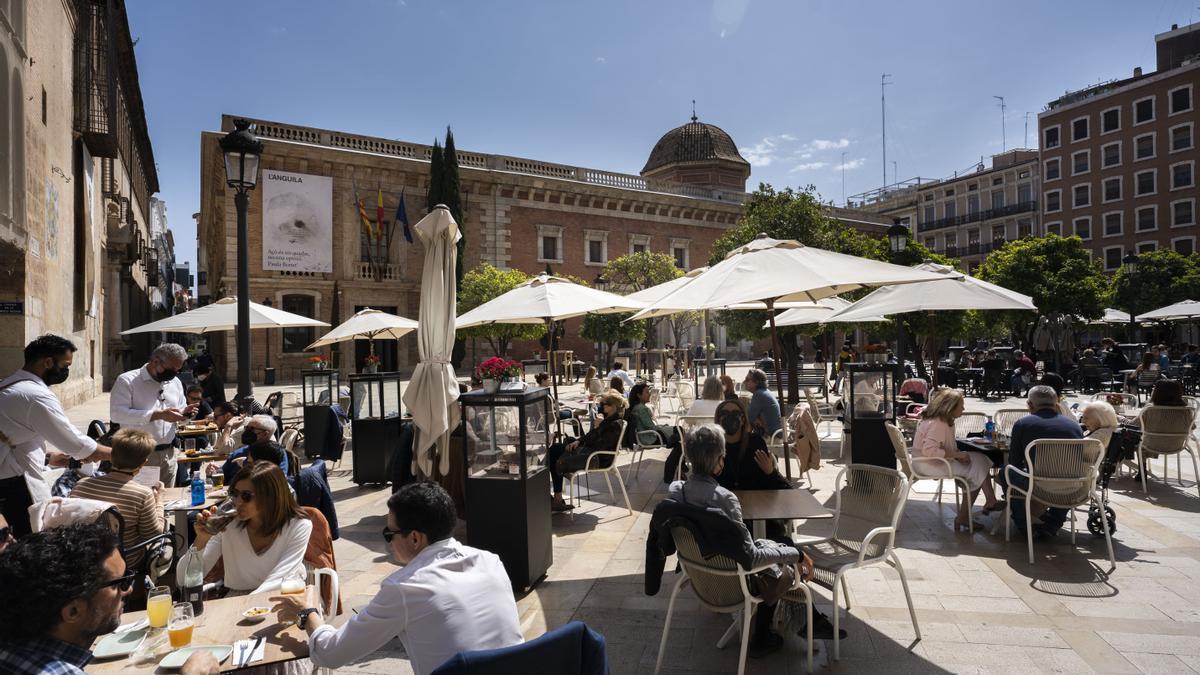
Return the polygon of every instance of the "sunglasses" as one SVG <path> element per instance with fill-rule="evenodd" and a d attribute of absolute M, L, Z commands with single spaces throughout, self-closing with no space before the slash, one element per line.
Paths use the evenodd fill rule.
<path fill-rule="evenodd" d="M 131 572 L 121 577 L 102 583 L 97 590 L 111 586 L 115 586 L 119 592 L 124 593 L 130 590 L 135 580 L 139 575 L 137 572 Z"/>
<path fill-rule="evenodd" d="M 241 491 L 230 489 L 229 494 L 228 492 L 230 498 L 242 501 L 242 502 L 249 503 L 253 501 L 256 493 L 249 491 Z"/>
<path fill-rule="evenodd" d="M 390 544 L 396 535 L 407 536 L 408 533 L 400 530 L 393 530 L 387 527 L 382 530 L 382 535 L 386 542 Z"/>
<path fill-rule="evenodd" d="M 7 541 L 11 538 L 11 527 L 6 526 L 0 529 L 0 542 Z"/>

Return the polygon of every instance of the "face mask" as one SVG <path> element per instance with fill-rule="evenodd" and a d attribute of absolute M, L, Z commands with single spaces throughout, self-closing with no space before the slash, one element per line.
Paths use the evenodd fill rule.
<path fill-rule="evenodd" d="M 258 439 L 257 430 L 250 428 L 246 428 L 243 432 L 241 439 L 244 444 L 249 445 L 255 443 Z"/>
<path fill-rule="evenodd" d="M 728 435 L 733 435 L 740 431 L 742 424 L 741 415 L 737 413 L 726 413 L 720 417 L 720 425 Z"/>
<path fill-rule="evenodd" d="M 197 380 L 200 381 L 205 381 L 208 377 L 207 373 L 203 375 L 201 375 L 197 376 Z"/>
<path fill-rule="evenodd" d="M 163 383 L 168 382 L 176 377 L 178 373 L 177 369 L 165 368 L 155 378 L 158 382 Z"/>
<path fill-rule="evenodd" d="M 69 366 L 57 366 L 45 371 L 42 378 L 46 385 L 55 385 L 63 383 L 68 379 L 69 373 Z"/>

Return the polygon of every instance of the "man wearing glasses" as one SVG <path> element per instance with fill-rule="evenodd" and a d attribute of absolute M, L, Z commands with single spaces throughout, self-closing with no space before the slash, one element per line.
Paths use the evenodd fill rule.
<path fill-rule="evenodd" d="M 416 675 L 427 675 L 461 651 L 509 647 L 523 642 L 511 583 L 497 555 L 461 544 L 450 535 L 456 521 L 454 505 L 448 493 L 436 483 L 422 482 L 405 485 L 388 500 L 389 515 L 383 536 L 392 555 L 403 567 L 382 581 L 381 588 L 367 607 L 337 629 L 325 623 L 316 609 L 320 594 L 310 587 L 307 594 L 282 596 L 281 614 L 297 615 L 299 626 L 309 634 L 310 660 L 318 667 L 337 668 L 376 651 L 397 635 L 401 640 Z"/>
<path fill-rule="evenodd" d="M 123 373 L 115 380 L 110 393 L 110 419 L 122 427 L 142 430 L 151 434 L 156 445 L 146 466 L 159 468 L 161 482 L 168 487 L 176 485 L 177 465 L 175 454 L 177 423 L 186 420 L 195 411 L 195 407 L 187 404 L 183 387 L 177 376 L 187 357 L 187 351 L 182 346 L 172 343 L 164 343 L 153 351 L 147 363 L 140 368 Z"/>

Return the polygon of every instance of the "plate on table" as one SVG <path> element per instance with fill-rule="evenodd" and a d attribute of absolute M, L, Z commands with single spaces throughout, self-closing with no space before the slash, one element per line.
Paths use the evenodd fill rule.
<path fill-rule="evenodd" d="M 200 646 L 190 646 L 181 648 L 174 651 L 169 654 L 160 661 L 158 665 L 163 668 L 170 669 L 177 669 L 181 668 L 187 659 L 196 651 L 209 651 L 216 659 L 218 663 L 224 662 L 233 652 L 232 646 L 228 645 L 202 645 Z"/>
<path fill-rule="evenodd" d="M 100 640 L 93 650 L 93 657 L 97 659 L 106 659 L 126 656 L 133 653 L 144 642 L 149 630 L 147 626 L 134 630 L 128 630 L 111 634 Z"/>

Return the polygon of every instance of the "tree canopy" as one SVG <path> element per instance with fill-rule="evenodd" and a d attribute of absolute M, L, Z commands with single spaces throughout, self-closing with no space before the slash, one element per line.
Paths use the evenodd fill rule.
<path fill-rule="evenodd" d="M 533 278 L 517 269 L 501 270 L 485 262 L 465 273 L 459 288 L 457 314 L 460 315 L 493 299 L 500 296 Z M 490 324 L 457 330 L 457 336 L 483 338 L 488 342 L 496 356 L 505 356 L 512 341 L 520 340 L 537 340 L 546 333 L 545 325 L 537 324 Z"/>
<path fill-rule="evenodd" d="M 1139 254 L 1136 273 L 1132 276 L 1122 267 L 1113 278 L 1113 303 L 1115 308 L 1128 311 L 1131 307 L 1136 315 L 1187 299 L 1196 299 L 1200 294 L 1200 256 L 1184 256 L 1167 248 L 1155 251 Z"/>

